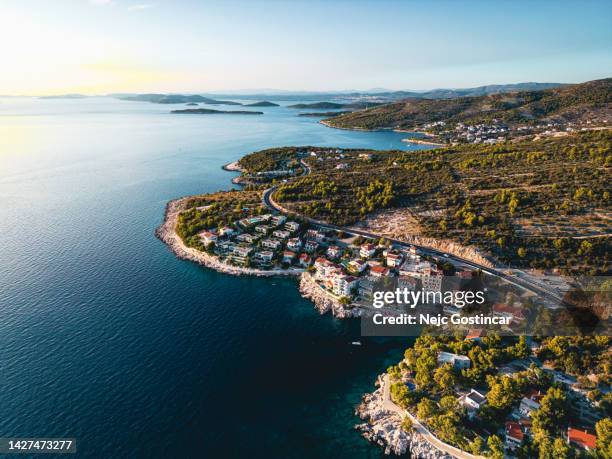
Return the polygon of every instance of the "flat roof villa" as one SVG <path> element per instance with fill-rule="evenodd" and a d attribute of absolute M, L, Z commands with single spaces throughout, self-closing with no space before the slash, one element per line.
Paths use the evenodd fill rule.
<path fill-rule="evenodd" d="M 463 369 L 468 368 L 472 365 L 469 357 L 448 352 L 441 351 L 438 354 L 437 360 L 439 365 L 450 363 L 454 368 L 459 369 Z"/>

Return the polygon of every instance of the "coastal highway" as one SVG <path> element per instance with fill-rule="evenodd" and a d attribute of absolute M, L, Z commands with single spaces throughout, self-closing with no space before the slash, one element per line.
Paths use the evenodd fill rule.
<path fill-rule="evenodd" d="M 509 275 L 498 269 L 485 266 L 466 259 L 431 248 L 408 243 L 395 239 L 384 237 L 397 246 L 407 247 L 413 245 L 424 254 L 444 259 L 467 266 L 471 268 L 480 270 L 489 275 L 500 278 L 509 283 L 524 289 L 541 297 L 551 302 L 556 305 L 563 305 L 564 302 L 562 297 L 545 286 L 526 279 L 515 276 Z M 380 238 L 381 235 L 361 230 L 354 229 L 331 224 L 300 215 L 302 219 L 320 227 L 333 230 L 342 231 L 349 234 L 371 238 Z M 269 188 L 264 191 L 262 199 L 264 204 L 271 210 L 282 213 L 286 213 L 284 209 L 277 203 L 274 200 L 272 196 L 278 185 Z M 310 169 L 304 161 L 300 161 L 306 170 L 305 175 L 310 174 Z"/>

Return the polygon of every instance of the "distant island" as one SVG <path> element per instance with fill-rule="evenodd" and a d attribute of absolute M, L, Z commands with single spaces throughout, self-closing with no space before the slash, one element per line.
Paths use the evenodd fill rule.
<path fill-rule="evenodd" d="M 232 101 L 218 100 L 198 95 L 159 94 L 138 94 L 134 95 L 125 95 L 117 96 L 118 99 L 128 101 L 137 101 L 164 104 L 198 103 L 203 103 L 211 105 L 242 105 L 241 103 Z"/>
<path fill-rule="evenodd" d="M 208 109 L 200 108 L 195 109 L 190 109 L 172 110 L 171 113 L 176 114 L 223 114 L 246 115 L 261 115 L 264 113 L 259 111 L 228 111 Z"/>
<path fill-rule="evenodd" d="M 196 106 L 199 104 L 192 102 L 185 104 L 187 106 Z"/>
<path fill-rule="evenodd" d="M 249 104 L 245 104 L 245 106 L 252 107 L 277 107 L 280 105 L 269 101 L 260 101 L 258 102 L 257 102 Z"/>

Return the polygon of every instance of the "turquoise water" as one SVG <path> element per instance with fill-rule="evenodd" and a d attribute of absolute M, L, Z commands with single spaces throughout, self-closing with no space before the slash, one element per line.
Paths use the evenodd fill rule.
<path fill-rule="evenodd" d="M 329 129 L 286 108 L 263 108 L 264 116 L 170 116 L 168 106 L 101 98 L 73 100 L 6 99 L 0 99 L 0 352 L 0 436 L 76 436 L 80 457 L 325 457 L 344 458 L 379 457 L 382 453 L 355 433 L 353 410 L 363 392 L 373 388 L 374 377 L 402 353 L 405 343 L 397 340 L 365 341 L 361 348 L 349 344 L 359 337 L 359 323 L 317 315 L 310 302 L 299 297 L 295 280 L 229 277 L 177 259 L 153 234 L 169 198 L 229 188 L 232 175 L 219 167 L 253 150 L 282 145 L 314 145 L 408 149 L 400 134 L 389 132 L 364 133 Z"/>

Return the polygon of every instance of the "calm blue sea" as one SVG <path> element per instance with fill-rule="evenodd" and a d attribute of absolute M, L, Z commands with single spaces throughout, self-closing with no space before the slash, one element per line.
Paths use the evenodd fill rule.
<path fill-rule="evenodd" d="M 408 149 L 400 134 L 389 132 L 366 133 L 329 129 L 286 108 L 263 108 L 264 116 L 183 116 L 169 114 L 170 106 L 96 98 L 77 100 L 50 100 L 7 98 L 0 100 L 0 437 L 16 436 L 77 437 L 79 457 L 299 457 L 370 458 L 382 455 L 355 432 L 353 410 L 363 393 L 372 389 L 375 376 L 399 358 L 406 343 L 398 340 L 365 341 L 360 348 L 349 343 L 359 338 L 359 323 L 317 315 L 310 302 L 299 297 L 295 280 L 229 277 L 178 259 L 153 234 L 161 220 L 165 203 L 175 197 L 230 188 L 231 173 L 222 171 L 220 166 L 254 150 L 281 145 L 313 145 Z"/>

